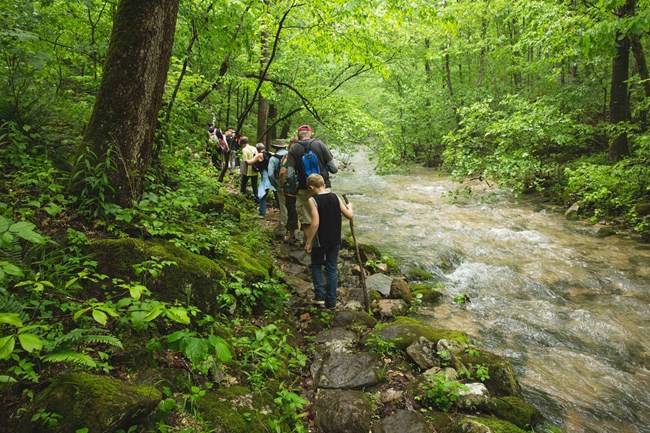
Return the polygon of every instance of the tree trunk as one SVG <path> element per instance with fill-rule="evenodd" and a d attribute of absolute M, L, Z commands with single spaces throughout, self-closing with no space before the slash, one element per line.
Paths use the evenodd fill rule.
<path fill-rule="evenodd" d="M 627 122 L 630 118 L 630 106 L 628 90 L 630 47 L 630 40 L 628 36 L 617 33 L 616 38 L 616 53 L 612 62 L 612 73 L 610 95 L 610 123 L 614 125 L 618 124 L 622 122 Z M 610 160 L 617 161 L 630 154 L 627 132 L 617 132 L 610 144 L 608 154 Z M 635 4 L 635 0 L 627 0 L 625 4 L 618 11 L 621 17 L 633 16 Z"/>
<path fill-rule="evenodd" d="M 630 37 L 631 48 L 641 81 L 645 98 L 650 100 L 650 77 L 644 51 L 639 36 L 635 35 Z M 639 117 L 639 121 L 642 131 L 647 131 L 647 122 L 648 112 L 647 108 L 640 109 Z"/>
<path fill-rule="evenodd" d="M 121 0 L 116 13 L 101 85 L 84 138 L 93 150 L 98 162 L 103 161 L 107 153 L 111 155 L 111 169 L 107 172 L 113 191 L 108 199 L 124 207 L 129 207 L 142 196 L 144 176 L 150 161 L 153 139 L 170 61 L 175 31 L 179 0 Z"/>

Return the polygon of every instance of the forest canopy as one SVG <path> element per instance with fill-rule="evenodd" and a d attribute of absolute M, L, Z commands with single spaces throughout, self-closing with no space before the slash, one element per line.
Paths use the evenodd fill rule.
<path fill-rule="evenodd" d="M 646 57 L 650 24 L 648 0 L 549 1 L 464 0 L 439 2 L 386 0 L 299 2 L 295 0 L 233 1 L 186 0 L 159 2 L 171 15 L 146 35 L 145 45 L 167 30 L 173 38 L 170 60 L 146 77 L 156 76 L 165 85 L 154 121 L 139 134 L 150 142 L 132 157 L 145 163 L 125 169 L 143 179 L 128 195 L 121 186 L 114 195 L 95 184 L 87 193 L 126 207 L 143 195 L 147 170 L 165 171 L 164 157 L 185 148 L 197 152 L 205 150 L 205 124 L 212 121 L 222 128 L 230 125 L 253 139 L 266 143 L 292 135 L 296 126 L 308 122 L 331 147 L 350 152 L 361 145 L 374 149 L 378 168 L 386 173 L 414 162 L 444 168 L 460 180 L 470 177 L 496 181 L 516 192 L 543 191 L 566 206 L 578 201 L 583 215 L 596 219 L 614 219 L 640 233 L 647 234 L 650 197 L 648 162 L 650 151 L 647 123 L 650 84 Z M 104 110 L 91 119 L 106 71 L 121 68 L 109 50 L 120 3 L 148 12 L 145 2 L 85 0 L 72 1 L 42 0 L 18 2 L 4 1 L 1 18 L 0 116 L 5 134 L 4 143 L 52 156 L 57 168 L 68 172 L 85 160 L 87 169 L 119 172 L 121 165 L 96 142 L 107 135 Z M 4 146 L 12 166 L 26 162 L 12 148 Z M 120 154 L 137 146 L 133 138 L 122 138 Z M 134 104 L 139 104 L 137 92 L 129 92 Z M 129 68 L 124 77 L 141 73 Z"/>

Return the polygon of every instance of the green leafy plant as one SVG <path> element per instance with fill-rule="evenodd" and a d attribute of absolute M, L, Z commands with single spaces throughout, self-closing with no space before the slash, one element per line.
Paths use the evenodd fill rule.
<path fill-rule="evenodd" d="M 399 338 L 391 340 L 385 340 L 376 334 L 373 334 L 366 339 L 365 343 L 365 347 L 369 350 L 382 356 L 392 356 L 396 355 L 401 352 L 397 345 Z"/>
<path fill-rule="evenodd" d="M 461 391 L 467 390 L 466 386 L 456 381 L 452 381 L 448 380 L 445 374 L 441 372 L 428 378 L 427 382 L 422 385 L 424 395 L 415 398 L 421 400 L 424 404 L 433 406 L 447 413 L 458 399 Z"/>

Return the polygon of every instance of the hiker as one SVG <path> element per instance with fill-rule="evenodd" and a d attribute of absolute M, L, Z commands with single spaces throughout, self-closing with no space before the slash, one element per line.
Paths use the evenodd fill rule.
<path fill-rule="evenodd" d="M 243 195 L 247 195 L 247 184 L 250 179 L 250 181 L 253 193 L 253 197 L 256 203 L 258 202 L 258 174 L 253 170 L 252 165 L 248 163 L 249 160 L 253 160 L 257 152 L 256 148 L 250 144 L 248 137 L 242 136 L 240 140 L 240 145 L 244 146 L 242 150 L 242 159 L 240 165 L 241 182 L 240 191 Z"/>
<path fill-rule="evenodd" d="M 247 161 L 247 163 L 252 165 L 253 170 L 260 174 L 260 183 L 259 183 L 257 196 L 259 205 L 259 217 L 263 219 L 266 215 L 266 205 L 269 191 L 275 191 L 274 187 L 269 180 L 268 169 L 270 159 L 272 159 L 273 154 L 267 151 L 263 143 L 257 143 L 256 146 L 257 154 L 252 159 Z"/>
<path fill-rule="evenodd" d="M 238 158 L 239 144 L 235 138 L 235 134 L 233 126 L 228 126 L 224 134 L 230 151 L 230 154 L 228 164 L 228 169 L 233 170 L 238 162 Z"/>
<path fill-rule="evenodd" d="M 280 222 L 283 227 L 286 227 L 288 218 L 288 213 L 286 205 L 286 202 L 283 185 L 279 183 L 280 171 L 282 164 L 282 160 L 287 153 L 285 140 L 280 139 L 276 139 L 273 145 L 273 147 L 277 150 L 273 157 L 269 160 L 268 169 L 269 182 L 274 186 L 276 191 L 275 195 L 277 200 L 280 213 Z"/>
<path fill-rule="evenodd" d="M 306 179 L 307 178 L 304 167 L 303 157 L 310 149 L 316 156 L 318 161 L 319 173 L 324 179 L 325 188 L 331 188 L 329 173 L 335 173 L 339 170 L 331 153 L 322 141 L 318 140 L 312 139 L 312 128 L 308 125 L 302 125 L 297 129 L 298 139 L 296 144 L 291 147 L 288 153 L 287 166 L 287 176 L 290 177 L 297 174 L 298 184 L 298 189 L 296 201 L 296 209 L 300 223 L 306 239 L 308 230 L 311 223 L 310 208 L 307 201 L 312 194 L 307 186 Z"/>
<path fill-rule="evenodd" d="M 282 158 L 279 175 L 278 184 L 282 185 L 287 213 L 286 229 L 287 233 L 283 240 L 289 243 L 293 243 L 296 241 L 295 234 L 295 230 L 298 229 L 298 218 L 296 210 L 297 180 L 297 176 L 294 174 L 291 178 L 287 176 L 287 169 L 288 153 Z M 288 151 L 290 151 L 292 146 L 298 141 L 298 136 L 294 136 L 289 139 Z"/>
<path fill-rule="evenodd" d="M 305 245 L 305 251 L 311 254 L 311 272 L 315 295 L 314 304 L 323 305 L 327 308 L 332 309 L 336 308 L 336 302 L 338 279 L 338 258 L 341 241 L 341 214 L 350 220 L 353 216 L 353 207 L 351 203 L 346 205 L 340 197 L 326 189 L 323 175 L 313 174 L 307 178 L 307 184 L 314 195 L 308 199 L 311 212 L 311 223 L 308 230 Z M 326 285 L 323 284 L 323 266 L 325 267 Z"/>

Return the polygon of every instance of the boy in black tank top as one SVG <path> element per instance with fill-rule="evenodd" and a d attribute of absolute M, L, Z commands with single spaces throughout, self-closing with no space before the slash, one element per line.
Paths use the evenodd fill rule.
<path fill-rule="evenodd" d="M 336 300 L 338 280 L 338 258 L 341 241 L 341 214 L 350 220 L 353 215 L 352 203 L 346 205 L 337 195 L 326 190 L 323 176 L 316 174 L 311 174 L 307 180 L 307 185 L 315 195 L 309 199 L 312 222 L 308 229 L 305 250 L 311 254 L 311 271 L 315 294 L 315 303 L 331 309 L 336 308 Z M 323 284 L 323 267 L 324 265 L 327 282 Z"/>

